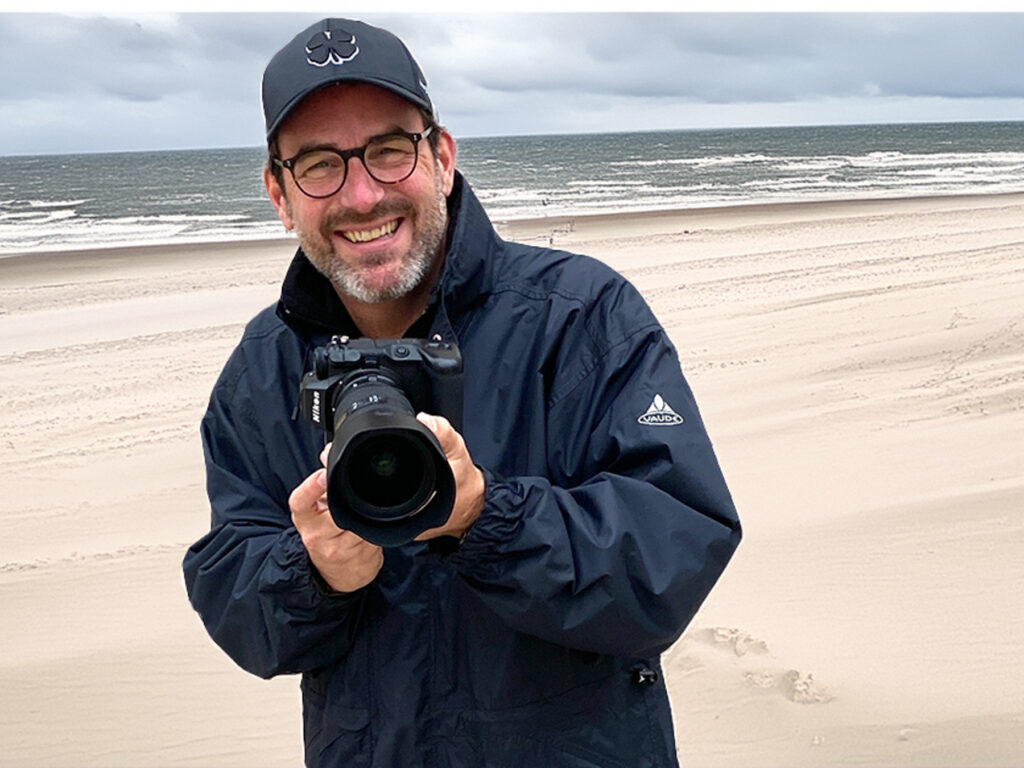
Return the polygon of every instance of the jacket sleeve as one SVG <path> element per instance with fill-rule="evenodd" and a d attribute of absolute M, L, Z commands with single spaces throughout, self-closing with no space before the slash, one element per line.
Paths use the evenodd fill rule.
<path fill-rule="evenodd" d="M 574 373 L 577 380 L 548 399 L 548 477 L 501 477 L 485 470 L 485 509 L 450 560 L 472 590 L 513 629 L 580 650 L 642 657 L 662 652 L 681 635 L 725 567 L 742 536 L 738 517 L 692 394 L 681 373 L 675 350 L 654 319 L 609 349 L 584 374 Z M 662 412 L 660 425 L 639 423 L 657 397 L 672 410 Z"/>
<path fill-rule="evenodd" d="M 243 669 L 265 678 L 281 673 L 304 672 L 337 660 L 349 650 L 359 619 L 363 592 L 343 596 L 326 594 L 317 584 L 306 549 L 292 524 L 287 501 L 293 474 L 301 480 L 307 469 L 298 467 L 302 453 L 281 425 L 261 428 L 250 407 L 252 384 L 238 364 L 237 350 L 214 390 L 201 429 L 207 473 L 207 487 L 212 509 L 212 530 L 189 549 L 182 564 L 189 598 L 214 641 Z M 282 479 L 281 466 L 288 468 Z"/>

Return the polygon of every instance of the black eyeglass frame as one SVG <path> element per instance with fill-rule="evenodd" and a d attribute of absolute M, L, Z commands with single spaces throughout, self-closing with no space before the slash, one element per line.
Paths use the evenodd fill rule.
<path fill-rule="evenodd" d="M 348 174 L 348 162 L 353 157 L 359 158 L 369 176 L 379 183 L 388 184 L 395 184 L 404 181 L 413 175 L 418 165 L 419 153 L 419 143 L 434 131 L 435 126 L 429 124 L 423 131 L 416 133 L 399 130 L 392 131 L 372 138 L 365 144 L 359 147 L 343 150 L 324 148 L 300 152 L 290 158 L 284 159 L 273 157 L 272 162 L 279 167 L 288 169 L 298 189 L 306 196 L 316 199 L 324 199 L 334 195 L 341 190 L 347 180 Z M 377 178 L 367 165 L 365 159 L 365 151 L 374 141 L 391 136 L 401 136 L 413 141 L 414 157 L 412 165 L 408 173 L 404 176 L 398 179 L 387 181 Z M 319 195 L 312 194 L 303 189 L 295 177 L 294 165 L 298 159 L 307 154 L 320 151 L 332 153 L 340 157 L 342 161 L 343 173 L 339 185 L 331 193 Z"/>

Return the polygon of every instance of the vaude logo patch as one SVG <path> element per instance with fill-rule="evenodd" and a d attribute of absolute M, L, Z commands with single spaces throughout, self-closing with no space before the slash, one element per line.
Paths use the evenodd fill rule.
<path fill-rule="evenodd" d="M 648 410 L 637 419 L 640 424 L 652 426 L 670 426 L 684 423 L 684 418 L 674 412 L 672 408 L 665 401 L 660 394 L 656 394 Z"/>
<path fill-rule="evenodd" d="M 356 41 L 355 36 L 341 29 L 329 29 L 313 35 L 306 44 L 307 62 L 312 65 L 319 67 L 323 67 L 329 64 L 340 65 L 355 58 L 360 53 Z"/>

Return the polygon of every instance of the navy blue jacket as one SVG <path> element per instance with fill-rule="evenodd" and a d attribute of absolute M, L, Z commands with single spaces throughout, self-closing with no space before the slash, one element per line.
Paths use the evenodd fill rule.
<path fill-rule="evenodd" d="M 484 512 L 460 544 L 448 538 L 385 550 L 384 566 L 374 582 L 349 596 L 321 592 L 288 510 L 288 494 L 317 467 L 324 434 L 296 416 L 299 382 L 314 348 L 335 333 L 357 334 L 334 291 L 299 252 L 290 267 L 279 304 L 254 317 L 215 385 L 202 427 L 213 521 L 211 531 L 189 549 L 183 565 L 189 597 L 214 640 L 243 668 L 261 677 L 301 672 L 306 759 L 308 766 L 440 767 L 611 766 L 638 768 L 676 765 L 671 714 L 658 656 L 678 638 L 720 575 L 741 537 L 737 515 L 674 349 L 640 294 L 617 273 L 591 258 L 502 241 L 468 186 L 457 174 L 445 268 L 432 300 L 432 334 L 459 343 L 465 363 L 464 438 L 486 481 Z"/>

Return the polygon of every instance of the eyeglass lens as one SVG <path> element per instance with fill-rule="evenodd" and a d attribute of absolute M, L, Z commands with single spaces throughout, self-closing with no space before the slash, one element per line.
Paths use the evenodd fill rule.
<path fill-rule="evenodd" d="M 413 172 L 417 159 L 416 142 L 407 136 L 397 134 L 372 139 L 365 147 L 361 159 L 368 173 L 376 180 L 383 183 L 393 183 L 404 180 Z M 292 168 L 295 180 L 302 191 L 313 196 L 328 196 L 338 190 L 344 183 L 347 171 L 347 162 L 339 153 L 329 150 L 315 150 L 295 158 Z"/>

